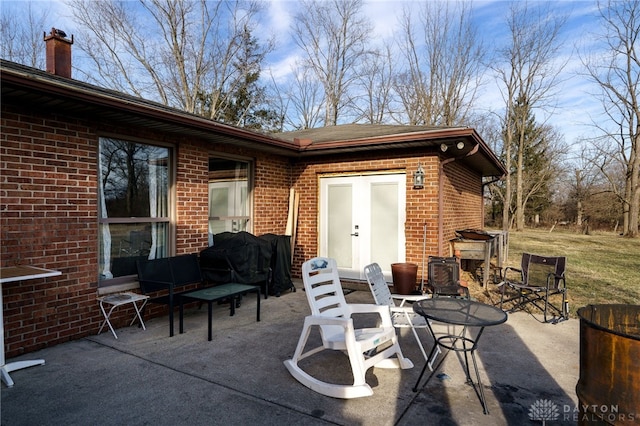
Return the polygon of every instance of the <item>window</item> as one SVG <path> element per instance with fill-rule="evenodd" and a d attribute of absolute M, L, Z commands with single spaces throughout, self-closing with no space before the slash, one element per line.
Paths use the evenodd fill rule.
<path fill-rule="evenodd" d="M 209 230 L 210 236 L 221 232 L 229 232 L 250 231 L 249 167 L 249 162 L 237 160 L 220 158 L 209 158 Z"/>
<path fill-rule="evenodd" d="M 136 260 L 166 257 L 168 253 L 169 231 L 170 227 L 169 200 L 171 148 L 150 145 L 109 138 L 100 138 L 99 160 L 99 286 L 105 286 L 117 284 L 130 280 L 136 273 Z"/>

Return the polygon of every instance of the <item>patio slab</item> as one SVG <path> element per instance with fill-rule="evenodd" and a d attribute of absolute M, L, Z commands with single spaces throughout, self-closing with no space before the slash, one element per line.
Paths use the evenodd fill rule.
<path fill-rule="evenodd" d="M 308 309 L 305 294 L 297 282 L 298 291 L 261 301 L 261 322 L 255 322 L 255 298 L 246 297 L 234 317 L 228 317 L 228 305 L 214 306 L 213 341 L 207 341 L 207 308 L 186 310 L 185 333 L 169 337 L 166 316 L 146 321 L 147 331 L 135 326 L 118 329 L 118 340 L 109 332 L 56 346 L 9 360 L 44 358 L 47 364 L 13 372 L 14 388 L 1 387 L 1 425 L 112 425 L 241 424 L 274 425 L 290 424 L 301 425 L 510 425 L 528 423 L 531 406 L 546 400 L 558 408 L 558 422 L 571 425 L 577 422 L 575 389 L 579 374 L 579 322 L 575 318 L 555 325 L 540 323 L 538 319 L 526 313 L 510 314 L 506 323 L 486 329 L 479 344 L 477 355 L 490 415 L 485 415 L 473 388 L 466 384 L 460 359 L 453 353 L 446 358 L 438 373 L 420 393 L 412 392 L 424 360 L 409 330 L 402 330 L 400 341 L 404 353 L 416 366 L 408 370 L 369 369 L 366 379 L 375 392 L 372 397 L 349 400 L 334 399 L 315 393 L 292 378 L 282 363 L 293 354 Z M 345 355 L 325 351 L 320 355 L 327 363 L 317 371 L 348 382 L 350 375 Z M 355 291 L 346 296 L 348 302 L 372 303 L 371 293 L 364 291 Z M 432 339 L 423 333 L 425 348 L 432 348 Z"/>

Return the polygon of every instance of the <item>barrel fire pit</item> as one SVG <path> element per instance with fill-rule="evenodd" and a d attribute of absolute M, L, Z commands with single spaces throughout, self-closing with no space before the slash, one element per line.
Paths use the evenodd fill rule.
<path fill-rule="evenodd" d="M 580 319 L 580 375 L 576 390 L 579 401 L 580 425 L 627 425 L 640 423 L 640 305 L 604 304 L 602 305 L 588 305 L 579 309 L 577 313 Z"/>

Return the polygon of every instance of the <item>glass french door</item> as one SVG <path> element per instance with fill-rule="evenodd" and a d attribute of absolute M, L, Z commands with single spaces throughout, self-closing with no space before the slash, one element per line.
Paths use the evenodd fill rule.
<path fill-rule="evenodd" d="M 341 278 L 364 279 L 363 267 L 375 261 L 380 265 L 386 275 L 390 277 L 391 264 L 397 262 L 405 262 L 405 236 L 404 229 L 406 214 L 405 210 L 406 182 L 406 174 L 387 174 L 343 177 L 329 177 L 320 179 L 320 256 L 336 258 Z"/>

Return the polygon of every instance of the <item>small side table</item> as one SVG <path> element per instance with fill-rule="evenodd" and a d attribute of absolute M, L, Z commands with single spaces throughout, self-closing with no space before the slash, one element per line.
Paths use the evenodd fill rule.
<path fill-rule="evenodd" d="M 216 286 L 181 294 L 179 305 L 180 307 L 180 320 L 179 322 L 181 335 L 184 331 L 183 323 L 184 311 L 184 303 L 185 299 L 207 302 L 208 306 L 208 341 L 212 341 L 212 332 L 213 308 L 212 306 L 213 302 L 227 298 L 231 299 L 230 301 L 231 317 L 235 314 L 236 297 L 249 292 L 255 292 L 257 297 L 256 314 L 256 321 L 260 322 L 260 286 L 249 285 L 238 283 L 228 283 Z"/>
<path fill-rule="evenodd" d="M 110 316 L 116 307 L 131 303 L 132 304 L 136 312 L 130 324 L 132 326 L 136 319 L 138 318 L 143 329 L 146 330 L 140 311 L 146 304 L 149 298 L 149 296 L 128 292 L 122 293 L 114 294 L 98 297 L 100 308 L 105 318 L 98 332 L 99 335 L 102 331 L 105 325 L 107 325 L 116 339 L 118 338 L 116 333 L 110 321 Z M 111 305 L 111 307 L 107 313 L 105 310 L 105 304 Z M 138 306 L 137 301 L 142 301 L 142 305 Z"/>
<path fill-rule="evenodd" d="M 415 302 L 413 306 L 414 312 L 426 318 L 427 324 L 435 341 L 429 359 L 431 359 L 436 349 L 441 348 L 448 350 L 422 386 L 424 388 L 446 357 L 449 351 L 463 352 L 465 360 L 464 367 L 467 379 L 467 383 L 473 386 L 480 400 L 485 415 L 489 413 L 486 403 L 483 387 L 477 365 L 475 354 L 479 340 L 485 327 L 503 324 L 507 319 L 507 314 L 498 308 L 475 301 L 445 297 L 436 297 Z M 448 334 L 437 337 L 429 320 L 440 323 L 463 326 L 463 331 L 459 334 Z M 477 381 L 475 385 L 471 379 L 468 356 L 469 352 L 472 359 Z M 421 380 L 429 363 L 426 362 L 412 391 L 417 392 Z M 469 327 L 479 328 L 475 338 L 466 336 Z"/>

